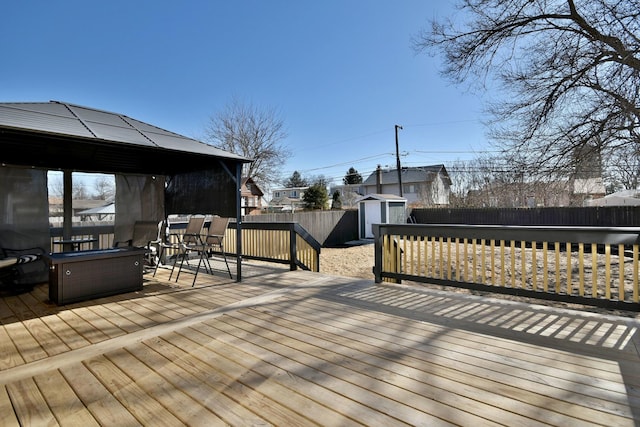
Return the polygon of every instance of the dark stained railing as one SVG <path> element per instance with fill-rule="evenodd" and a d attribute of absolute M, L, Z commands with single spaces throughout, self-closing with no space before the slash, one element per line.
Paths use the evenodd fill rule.
<path fill-rule="evenodd" d="M 640 311 L 639 258 L 640 227 L 557 227 L 469 225 L 454 225 L 380 224 L 374 226 L 375 265 L 374 270 L 376 282 L 405 280 L 526 296 L 538 298 Z"/>

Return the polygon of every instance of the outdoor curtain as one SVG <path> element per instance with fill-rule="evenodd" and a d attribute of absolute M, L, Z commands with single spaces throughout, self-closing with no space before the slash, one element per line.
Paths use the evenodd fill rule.
<path fill-rule="evenodd" d="M 131 175 L 124 175 L 118 174 L 115 176 L 116 186 L 115 205 L 114 242 L 122 242 L 133 238 L 133 226 L 137 220 L 161 222 L 164 218 L 164 188 L 165 176 Z"/>
<path fill-rule="evenodd" d="M 13 249 L 41 248 L 46 252 L 50 252 L 51 248 L 50 237 L 49 210 L 47 180 L 47 171 L 38 169 L 4 166 L 0 166 L 0 246 Z"/>

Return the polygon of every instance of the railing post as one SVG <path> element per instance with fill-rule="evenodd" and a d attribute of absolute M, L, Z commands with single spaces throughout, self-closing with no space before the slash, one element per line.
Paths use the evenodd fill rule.
<path fill-rule="evenodd" d="M 295 223 L 291 222 L 289 225 L 289 243 L 290 255 L 289 253 L 290 261 L 290 271 L 295 271 L 297 268 L 297 248 L 295 227 Z"/>
<path fill-rule="evenodd" d="M 373 270 L 375 281 L 375 283 L 382 283 L 381 271 L 382 273 L 382 245 L 381 226 L 378 224 L 373 224 L 372 228 L 374 236 L 374 265 Z"/>

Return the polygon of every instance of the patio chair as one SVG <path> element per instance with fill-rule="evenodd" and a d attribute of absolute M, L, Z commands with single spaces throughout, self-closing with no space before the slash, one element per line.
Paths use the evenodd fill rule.
<path fill-rule="evenodd" d="M 31 291 L 35 284 L 46 281 L 46 276 L 48 273 L 48 264 L 42 256 L 46 253 L 42 248 L 12 249 L 0 247 L 0 293 L 5 294 L 17 294 Z"/>
<path fill-rule="evenodd" d="M 204 227 L 205 217 L 200 215 L 194 215 L 189 218 L 184 234 L 179 237 L 179 241 L 175 242 L 168 240 L 161 240 L 159 244 L 159 251 L 158 262 L 155 267 L 153 276 L 155 276 L 163 255 L 166 255 L 167 250 L 172 250 L 177 251 L 173 262 L 169 280 L 171 280 L 173 274 L 176 266 L 178 257 L 182 258 L 180 266 L 181 267 L 189 253 L 186 249 L 188 245 L 194 245 L 202 242 L 201 235 Z M 164 237 L 168 239 L 169 235 Z M 176 281 L 179 279 L 176 276 Z M 189 264 L 187 258 L 187 264 Z"/>
<path fill-rule="evenodd" d="M 221 253 L 227 269 L 230 279 L 232 276 L 225 252 L 223 243 L 226 230 L 231 219 L 217 216 L 213 216 L 208 231 L 203 240 L 198 244 L 188 245 L 187 251 L 195 251 L 200 254 L 199 261 L 195 271 L 192 288 L 195 284 L 200 267 L 204 265 L 206 271 L 213 275 L 213 270 L 209 258 L 213 253 L 217 252 Z M 178 275 L 180 274 L 180 269 Z"/>
<path fill-rule="evenodd" d="M 134 224 L 132 238 L 126 241 L 114 243 L 114 247 L 129 247 L 147 249 L 146 263 L 150 266 L 157 265 L 158 261 L 157 258 L 159 251 L 159 245 L 161 242 L 161 232 L 164 221 L 136 221 Z"/>

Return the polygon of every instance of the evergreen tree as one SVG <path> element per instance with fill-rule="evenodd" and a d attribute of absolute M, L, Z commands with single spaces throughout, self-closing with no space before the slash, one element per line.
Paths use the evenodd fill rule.
<path fill-rule="evenodd" d="M 321 184 L 317 183 L 308 188 L 305 192 L 303 196 L 303 200 L 305 203 L 307 208 L 312 209 L 323 209 L 326 207 L 328 200 L 328 193 L 326 187 Z"/>
<path fill-rule="evenodd" d="M 345 176 L 343 179 L 343 183 L 346 185 L 353 184 L 360 184 L 364 181 L 362 177 L 355 168 L 351 167 L 350 167 Z"/>
<path fill-rule="evenodd" d="M 292 175 L 284 182 L 284 186 L 287 188 L 302 187 L 306 187 L 308 184 L 307 180 L 302 177 L 301 175 L 298 171 L 294 171 Z"/>

